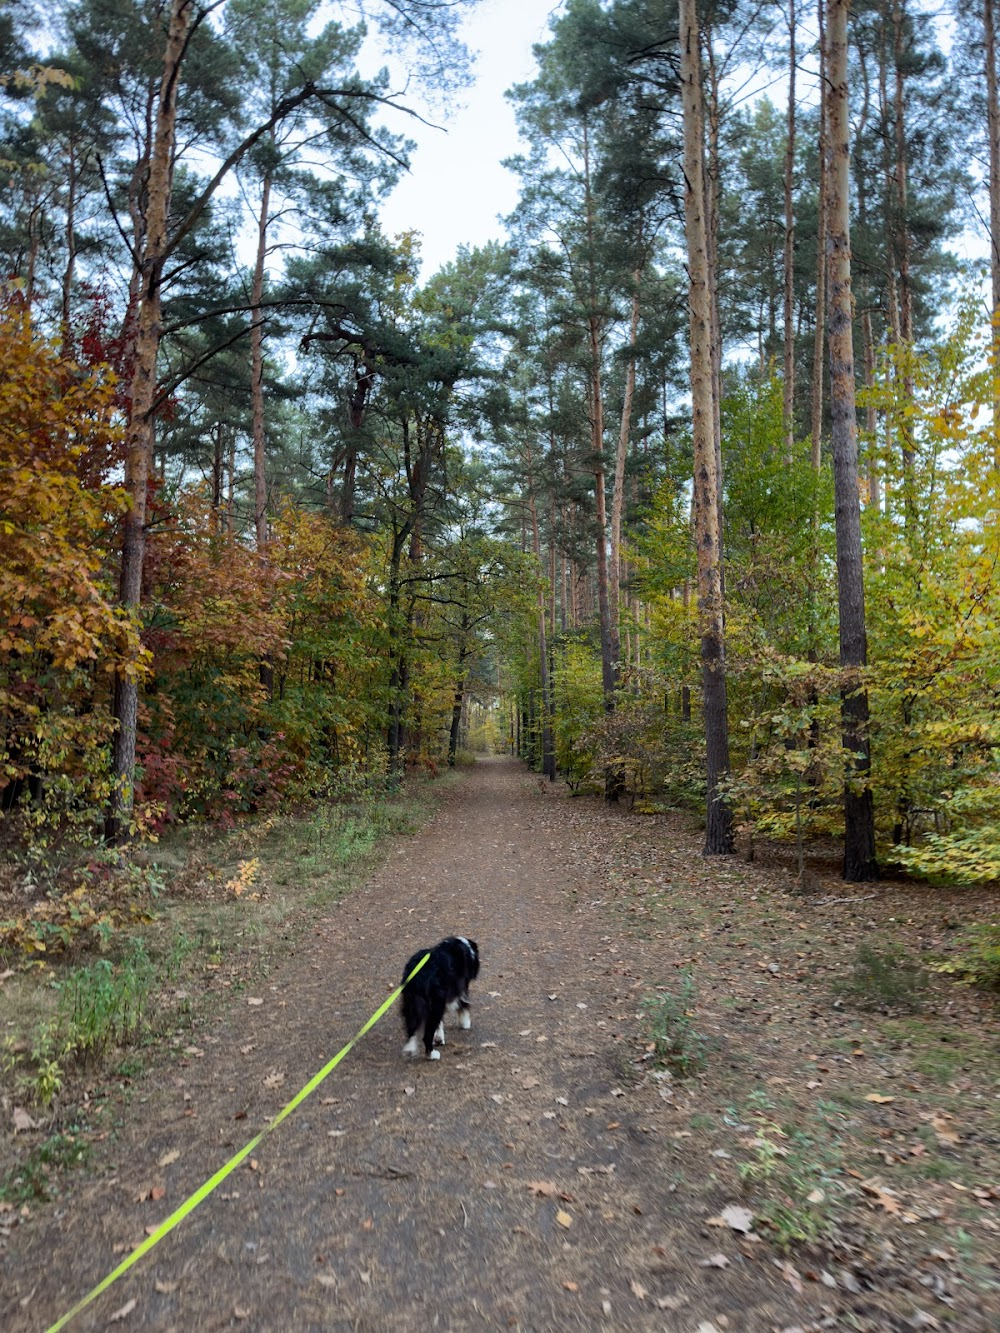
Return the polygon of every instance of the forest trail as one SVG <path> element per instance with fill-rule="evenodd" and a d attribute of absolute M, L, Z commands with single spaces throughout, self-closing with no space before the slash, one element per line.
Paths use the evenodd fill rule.
<path fill-rule="evenodd" d="M 70 1326 L 105 1329 L 112 1315 L 135 1303 L 114 1327 L 189 1330 L 339 1330 L 490 1329 L 759 1330 L 915 1327 L 882 1306 L 876 1286 L 914 1310 L 934 1298 L 891 1271 L 889 1242 L 877 1282 L 867 1284 L 819 1257 L 808 1282 L 767 1243 L 719 1224 L 725 1206 L 743 1203 L 733 1136 L 752 1127 L 724 1120 L 726 1101 L 790 1079 L 769 1077 L 779 1056 L 769 1006 L 724 1011 L 725 989 L 707 993 L 705 1021 L 722 1046 L 703 1079 L 678 1083 L 644 1076 L 641 995 L 704 947 L 698 928 L 732 910 L 736 884 L 762 872 L 732 861 L 714 870 L 714 902 L 696 882 L 687 917 L 654 918 L 640 902 L 623 908 L 612 885 L 638 875 L 663 887 L 701 859 L 677 820 L 641 821 L 543 787 L 512 760 L 481 761 L 446 795 L 439 813 L 358 890 L 327 911 L 285 964 L 249 993 L 233 994 L 229 1011 L 182 1055 L 141 1081 L 122 1132 L 101 1147 L 96 1171 L 14 1233 L 0 1270 L 0 1325 L 9 1333 L 44 1329 L 119 1262 L 122 1255 L 259 1130 L 359 1027 L 394 985 L 409 953 L 454 931 L 477 939 L 483 960 L 469 1033 L 450 1026 L 441 1062 L 405 1060 L 398 1011 L 387 1015 L 327 1080 L 213 1195 Z M 986 1307 L 969 1304 L 959 1329 L 996 1328 Z M 776 981 L 753 967 L 754 987 Z"/>

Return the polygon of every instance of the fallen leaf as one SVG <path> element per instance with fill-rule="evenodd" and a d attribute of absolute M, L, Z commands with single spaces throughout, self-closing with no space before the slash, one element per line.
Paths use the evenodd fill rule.
<path fill-rule="evenodd" d="M 281 1086 L 285 1080 L 285 1073 L 273 1069 L 263 1078 L 263 1085 L 268 1088 L 271 1089 Z"/>
<path fill-rule="evenodd" d="M 153 1202 L 158 1202 L 164 1198 L 166 1194 L 166 1187 L 159 1185 L 152 1187 L 149 1192 L 149 1197 Z"/>
<path fill-rule="evenodd" d="M 177 1149 L 171 1149 L 164 1153 L 158 1160 L 158 1166 L 163 1168 L 172 1164 L 178 1160 L 181 1152 Z"/>
<path fill-rule="evenodd" d="M 723 1269 L 730 1266 L 730 1261 L 723 1253 L 716 1253 L 701 1261 L 699 1266 Z"/>
<path fill-rule="evenodd" d="M 688 1298 L 684 1296 L 665 1296 L 667 1297 L 654 1298 L 654 1303 L 659 1309 L 673 1311 L 675 1312 L 688 1303 Z"/>
<path fill-rule="evenodd" d="M 621 1126 L 620 1122 L 616 1121 L 612 1121 L 605 1126 L 608 1131 L 618 1130 Z"/>
<path fill-rule="evenodd" d="M 572 1281 L 564 1281 L 562 1285 L 567 1290 L 571 1292 L 577 1292 L 579 1288 L 577 1283 Z"/>
<path fill-rule="evenodd" d="M 521 1083 L 522 1089 L 527 1090 L 540 1086 L 540 1079 L 534 1076 L 530 1076 Z"/>
<path fill-rule="evenodd" d="M 798 1295 L 804 1295 L 804 1287 L 798 1272 L 790 1262 L 780 1262 L 776 1260 L 775 1262 L 783 1277 Z"/>
<path fill-rule="evenodd" d="M 31 1131 L 39 1127 L 38 1123 L 22 1108 L 16 1106 L 13 1111 L 13 1119 L 14 1133 Z"/>
<path fill-rule="evenodd" d="M 535 1195 L 541 1197 L 554 1197 L 558 1192 L 558 1186 L 553 1182 L 540 1180 L 528 1181 L 526 1188 Z"/>
<path fill-rule="evenodd" d="M 896 1099 L 892 1096 L 887 1096 L 876 1093 L 870 1093 L 865 1096 L 865 1100 L 879 1105 L 892 1103 Z"/>
<path fill-rule="evenodd" d="M 322 1273 L 316 1275 L 316 1279 L 323 1287 L 332 1288 L 337 1285 L 337 1278 L 331 1274 Z"/>
<path fill-rule="evenodd" d="M 366 1285 L 371 1285 L 371 1276 L 370 1272 L 364 1271 L 359 1271 L 359 1277 L 362 1283 Z"/>
<path fill-rule="evenodd" d="M 637 1280 L 633 1279 L 630 1283 L 631 1290 L 638 1300 L 643 1300 L 647 1297 L 648 1293 L 647 1289 L 642 1286 Z"/>
<path fill-rule="evenodd" d="M 137 1303 L 137 1298 L 132 1298 L 123 1306 L 109 1316 L 108 1322 L 111 1323 L 123 1321 L 136 1307 Z"/>
<path fill-rule="evenodd" d="M 624 1097 L 625 1095 L 624 1091 L 618 1088 L 611 1088 L 611 1095 L 614 1097 Z"/>
<path fill-rule="evenodd" d="M 170 1294 L 177 1290 L 178 1282 L 173 1282 L 157 1279 L 154 1283 L 154 1290 L 160 1294 Z"/>
<path fill-rule="evenodd" d="M 568 1229 L 572 1224 L 572 1218 L 565 1210 L 559 1210 L 556 1215 L 556 1222 L 561 1226 Z"/>
<path fill-rule="evenodd" d="M 716 1227 L 726 1227 L 746 1235 L 752 1230 L 753 1218 L 753 1212 L 746 1208 L 735 1205 L 729 1205 L 722 1210 L 720 1215 L 707 1219 L 706 1225 Z"/>
<path fill-rule="evenodd" d="M 14 975 L 14 969 L 8 968 L 1 972 L 0 973 L 0 983 L 4 982 Z"/>
<path fill-rule="evenodd" d="M 253 997 L 249 997 L 247 1001 L 248 1006 L 255 1007 L 262 1006 L 264 1002 L 263 998 Z"/>
<path fill-rule="evenodd" d="M 568 1098 L 560 1097 L 555 1098 L 556 1104 L 564 1106 L 568 1106 Z"/>
<path fill-rule="evenodd" d="M 890 1193 L 885 1190 L 876 1179 L 861 1181 L 861 1189 L 875 1200 L 876 1204 L 890 1214 L 901 1214 L 902 1210 L 899 1201 Z"/>
<path fill-rule="evenodd" d="M 951 1145 L 957 1144 L 961 1141 L 959 1136 L 950 1126 L 951 1117 L 945 1113 L 930 1115 L 930 1123 L 939 1142 Z"/>
<path fill-rule="evenodd" d="M 250 1317 L 250 1309 L 237 1304 L 234 1307 L 233 1313 L 235 1318 L 242 1321 Z"/>

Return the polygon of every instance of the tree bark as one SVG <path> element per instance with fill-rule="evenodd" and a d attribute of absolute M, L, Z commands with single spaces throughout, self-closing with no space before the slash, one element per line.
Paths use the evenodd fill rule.
<path fill-rule="evenodd" d="M 555 782 L 556 772 L 552 723 L 551 690 L 546 629 L 546 609 L 544 588 L 540 585 L 538 591 L 538 629 L 539 675 L 541 698 L 541 734 L 542 770 L 545 777 Z M 542 569 L 541 544 L 533 482 L 529 491 L 529 511 L 531 520 L 533 549 L 540 573 Z M 532 472 L 529 459 L 529 477 Z"/>
<path fill-rule="evenodd" d="M 251 408 L 254 476 L 254 523 L 256 547 L 260 564 L 265 562 L 268 537 L 266 455 L 266 428 L 263 380 L 264 372 L 262 305 L 267 249 L 267 233 L 272 182 L 270 172 L 264 172 L 260 212 L 258 223 L 258 243 L 251 292 Z M 269 699 L 274 695 L 274 671 L 272 657 L 268 652 L 259 661 L 259 680 Z"/>
<path fill-rule="evenodd" d="M 844 791 L 845 829 L 844 879 L 857 883 L 877 878 L 872 790 L 870 784 L 869 704 L 861 673 L 867 662 L 863 569 L 857 463 L 857 432 L 854 376 L 849 218 L 849 124 L 847 58 L 847 18 L 850 0 L 828 0 L 827 19 L 828 68 L 825 89 L 830 153 L 828 171 L 829 341 L 831 374 L 832 446 L 834 471 L 839 623 L 840 627 L 840 661 L 845 680 L 842 697 L 842 723 L 846 773 Z"/>
<path fill-rule="evenodd" d="M 261 309 L 267 250 L 267 233 L 270 199 L 272 183 L 270 173 L 266 173 L 263 180 L 260 213 L 258 223 L 258 243 L 251 292 L 251 399 L 255 505 L 254 510 L 254 525 L 257 553 L 263 555 L 267 545 L 266 429 L 263 381 L 264 366 L 262 313 Z"/>
<path fill-rule="evenodd" d="M 697 555 L 707 781 L 706 854 L 730 854 L 733 850 L 732 814 L 719 788 L 729 769 L 729 754 L 719 516 L 719 480 L 714 433 L 715 408 L 714 395 L 711 286 L 705 211 L 704 132 L 699 32 L 696 0 L 679 0 L 680 62 L 684 136 L 685 222 L 689 272 L 690 372 L 693 417 L 695 538 Z"/>
<path fill-rule="evenodd" d="M 631 311 L 630 334 L 630 351 L 627 363 L 625 387 L 615 466 L 610 538 L 609 617 L 611 636 L 611 654 L 613 662 L 618 663 L 622 660 L 621 648 L 620 599 L 622 576 L 621 543 L 624 509 L 624 487 L 628 445 L 631 429 L 632 408 L 636 381 L 636 363 L 634 350 L 639 327 L 641 268 L 637 268 L 632 276 L 634 284 Z"/>
<path fill-rule="evenodd" d="M 811 452 L 813 472 L 820 473 L 822 461 L 822 436 L 824 373 L 824 337 L 826 324 L 827 228 L 827 137 L 826 98 L 821 98 L 819 110 L 819 183 L 817 233 L 816 311 L 813 357 L 811 414 Z M 824 0 L 818 0 L 819 51 L 820 57 L 820 87 L 826 87 L 827 72 Z"/>
<path fill-rule="evenodd" d="M 130 502 L 123 524 L 120 596 L 121 606 L 134 615 L 140 606 L 145 542 L 146 501 L 152 453 L 157 361 L 161 336 L 160 313 L 161 286 L 173 176 L 178 84 L 194 0 L 172 0 L 146 188 L 145 242 L 139 263 L 138 309 L 129 415 L 126 431 L 125 486 Z M 128 835 L 134 800 L 138 680 L 136 670 L 116 674 L 114 712 L 117 726 L 112 761 L 113 786 L 105 832 L 108 841 L 115 844 Z"/>
<path fill-rule="evenodd" d="M 793 189 L 794 179 L 796 127 L 795 95 L 796 91 L 796 19 L 795 0 L 789 0 L 788 26 L 789 30 L 789 82 L 784 180 L 784 206 L 785 216 L 784 261 L 783 345 L 784 361 L 783 410 L 786 458 L 790 465 L 793 460 L 794 431 L 795 359 L 794 315 L 794 256 L 795 234 Z"/>
<path fill-rule="evenodd" d="M 990 253 L 992 291 L 994 402 L 994 466 L 1000 469 L 1000 231 L 1000 103 L 998 93 L 994 0 L 982 0 L 987 94 L 987 122 L 989 145 Z"/>

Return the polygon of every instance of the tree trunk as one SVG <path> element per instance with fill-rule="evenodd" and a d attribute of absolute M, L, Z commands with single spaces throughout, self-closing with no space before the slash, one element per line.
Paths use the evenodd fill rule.
<path fill-rule="evenodd" d="M 263 380 L 264 367 L 262 314 L 261 309 L 267 250 L 267 230 L 272 183 L 270 173 L 264 175 L 258 228 L 258 242 L 251 294 L 251 398 L 255 504 L 254 509 L 254 525 L 257 553 L 262 556 L 267 546 L 267 492 L 265 455 L 266 451 L 266 434 Z"/>
<path fill-rule="evenodd" d="M 854 378 L 849 220 L 849 136 L 847 58 L 847 18 L 850 0 L 828 0 L 827 22 L 828 66 L 825 88 L 830 154 L 828 177 L 829 333 L 840 647 L 840 661 L 845 680 L 842 698 L 842 719 L 846 774 L 844 791 L 845 825 L 844 878 L 855 883 L 877 878 L 868 727 L 868 698 L 860 675 L 867 661 L 864 588 L 857 464 L 857 433 Z"/>
<path fill-rule="evenodd" d="M 620 637 L 620 598 L 622 578 L 621 541 L 624 510 L 624 494 L 625 472 L 636 378 L 636 363 L 634 350 L 639 327 L 641 268 L 637 268 L 632 276 L 634 281 L 630 329 L 630 351 L 626 368 L 626 379 L 615 467 L 611 520 L 609 598 L 609 617 L 612 661 L 618 664 L 622 659 Z"/>
<path fill-rule="evenodd" d="M 910 245 L 908 221 L 908 203 L 905 78 L 903 71 L 905 12 L 903 0 L 893 0 L 893 15 L 895 78 L 894 92 L 895 160 L 893 172 L 896 196 L 896 248 L 899 270 L 899 338 L 906 361 L 903 376 L 903 386 L 906 404 L 913 400 L 914 384 L 909 362 L 913 342 L 912 285 L 910 270 Z M 903 467 L 904 516 L 907 524 L 912 525 L 916 518 L 915 476 L 915 448 L 908 415 L 904 411 L 900 420 L 900 439 Z"/>
<path fill-rule="evenodd" d="M 538 591 L 538 627 L 539 673 L 541 700 L 541 729 L 542 771 L 545 776 L 554 782 L 556 773 L 552 723 L 551 690 L 546 629 L 546 609 L 544 588 L 540 585 Z M 533 485 L 529 492 L 529 511 L 531 520 L 533 549 L 541 574 L 542 563 L 540 535 Z M 529 459 L 528 475 L 533 475 Z"/>
<path fill-rule="evenodd" d="M 684 137 L 685 219 L 689 276 L 690 362 L 693 420 L 695 536 L 697 555 L 707 770 L 706 854 L 730 854 L 733 850 L 732 813 L 718 786 L 729 770 L 729 755 L 719 517 L 719 482 L 714 434 L 712 309 L 705 210 L 703 115 L 697 0 L 680 0 L 680 58 Z"/>
<path fill-rule="evenodd" d="M 823 415 L 824 359 L 824 336 L 826 324 L 827 230 L 827 132 L 826 99 L 821 97 L 819 112 L 819 171 L 817 237 L 816 310 L 813 358 L 811 411 L 811 451 L 813 472 L 820 473 L 822 460 L 821 443 Z M 820 55 L 820 87 L 825 87 L 827 77 L 825 24 L 824 7 L 827 0 L 818 0 L 819 51 Z"/>
<path fill-rule="evenodd" d="M 789 0 L 789 81 L 784 186 L 785 226 L 783 279 L 784 285 L 783 334 L 784 369 L 783 408 L 786 458 L 789 464 L 793 462 L 795 371 L 794 304 L 794 252 L 795 236 L 793 191 L 794 178 L 796 125 L 795 101 L 796 83 L 796 21 L 795 0 Z"/>
<path fill-rule="evenodd" d="M 866 433 L 868 437 L 867 473 L 868 491 L 868 505 L 877 511 L 881 508 L 881 491 L 877 452 L 877 412 L 874 402 L 869 401 L 866 411 Z M 870 308 L 865 307 L 862 317 L 862 329 L 864 354 L 865 386 L 871 398 L 874 392 L 876 367 L 873 328 Z"/>
<path fill-rule="evenodd" d="M 152 453 L 157 361 L 161 336 L 160 313 L 161 284 L 172 186 L 178 82 L 194 0 L 172 0 L 149 166 L 146 194 L 144 249 L 139 262 L 139 297 L 129 415 L 126 431 L 125 488 L 131 502 L 123 521 L 120 600 L 125 611 L 136 615 L 140 604 L 145 542 L 146 501 Z M 106 827 L 107 840 L 115 844 L 128 835 L 134 798 L 138 682 L 135 670 L 116 673 L 114 710 L 117 727 L 112 762 L 113 787 Z"/>
<path fill-rule="evenodd" d="M 75 230 L 75 211 L 77 178 L 75 146 L 71 138 L 69 147 L 65 234 L 66 258 L 62 281 L 61 306 L 61 347 L 63 358 L 70 359 L 73 353 L 71 324 L 72 308 L 72 291 L 75 273 L 75 265 L 77 250 Z"/>
<path fill-rule="evenodd" d="M 722 113 L 720 99 L 720 73 L 715 60 L 710 24 L 706 24 L 704 35 L 709 77 L 709 106 L 707 144 L 708 152 L 707 167 L 703 158 L 703 173 L 705 181 L 706 242 L 711 319 L 712 425 L 715 455 L 720 563 L 719 571 L 721 596 L 725 597 L 725 570 L 721 558 L 724 530 L 723 493 L 723 466 L 721 440 L 722 356 L 721 320 L 718 281 L 718 242 L 720 155 L 719 143 Z M 702 104 L 703 144 L 704 140 L 704 108 Z"/>
<path fill-rule="evenodd" d="M 992 289 L 994 403 L 993 414 L 995 438 L 994 451 L 994 466 L 1000 470 L 1000 231 L 1000 102 L 998 94 L 994 0 L 982 0 L 987 94 L 987 121 L 989 145 L 990 255 Z"/>
<path fill-rule="evenodd" d="M 256 547 L 261 564 L 265 562 L 268 537 L 266 457 L 266 428 L 263 380 L 264 370 L 262 311 L 263 289 L 267 251 L 267 232 L 272 181 L 269 172 L 264 174 L 258 229 L 258 244 L 251 293 L 251 402 L 254 480 L 254 523 Z M 265 654 L 259 662 L 259 680 L 269 699 L 274 695 L 274 669 L 270 654 Z"/>

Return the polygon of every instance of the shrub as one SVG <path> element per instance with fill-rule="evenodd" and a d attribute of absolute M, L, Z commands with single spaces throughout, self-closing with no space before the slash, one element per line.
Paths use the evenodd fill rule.
<path fill-rule="evenodd" d="M 866 1009 L 893 1009 L 917 1012 L 922 1006 L 928 978 L 923 965 L 900 946 L 889 942 L 864 942 L 858 946 L 850 978 L 838 985 L 837 990 L 853 1004 Z"/>
<path fill-rule="evenodd" d="M 642 1007 L 646 1014 L 648 1034 L 653 1047 L 653 1057 L 658 1064 L 668 1067 L 679 1076 L 686 1077 L 705 1068 L 710 1047 L 709 1040 L 695 1030 L 694 1022 L 697 994 L 696 985 L 690 971 L 683 971 L 677 994 L 661 988 L 643 999 Z"/>

